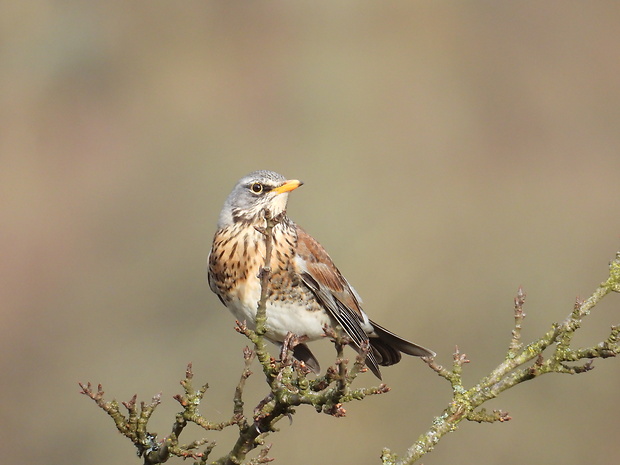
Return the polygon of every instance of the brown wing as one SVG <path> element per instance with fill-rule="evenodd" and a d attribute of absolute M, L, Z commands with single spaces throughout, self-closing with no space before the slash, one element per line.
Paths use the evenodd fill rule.
<path fill-rule="evenodd" d="M 362 311 L 358 297 L 336 267 L 327 253 L 321 245 L 303 230 L 297 226 L 297 256 L 295 262 L 296 270 L 303 281 L 313 292 L 319 302 L 337 322 L 351 339 L 354 346 L 359 350 L 362 343 L 368 340 L 368 336 L 362 325 L 370 323 Z M 378 363 L 375 353 L 371 350 L 367 356 L 368 367 L 380 378 Z"/>

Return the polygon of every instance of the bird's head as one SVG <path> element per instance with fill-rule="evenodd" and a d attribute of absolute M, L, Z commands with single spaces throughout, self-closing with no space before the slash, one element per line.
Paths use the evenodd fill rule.
<path fill-rule="evenodd" d="M 219 217 L 218 228 L 224 228 L 240 221 L 258 224 L 263 221 L 263 213 L 265 209 L 269 210 L 273 217 L 282 213 L 286 210 L 289 192 L 301 186 L 302 182 L 298 180 L 288 180 L 283 176 L 272 171 L 262 170 L 253 172 L 239 180 L 226 200 Z"/>

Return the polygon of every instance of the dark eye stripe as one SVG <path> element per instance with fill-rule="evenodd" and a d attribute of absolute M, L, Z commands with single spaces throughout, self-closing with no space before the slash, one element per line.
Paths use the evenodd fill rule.
<path fill-rule="evenodd" d="M 272 186 L 268 186 L 259 182 L 254 182 L 248 185 L 248 189 L 254 193 L 254 194 L 258 194 L 268 192 L 274 188 Z"/>

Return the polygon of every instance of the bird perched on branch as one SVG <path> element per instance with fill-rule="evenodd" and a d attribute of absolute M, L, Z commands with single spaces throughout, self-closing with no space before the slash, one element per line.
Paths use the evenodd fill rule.
<path fill-rule="evenodd" d="M 266 226 L 265 209 L 274 217 L 280 215 L 280 221 L 273 227 L 272 242 L 271 270 L 266 308 L 267 317 L 265 337 L 276 344 L 281 344 L 289 331 L 304 340 L 311 341 L 324 337 L 324 327 L 339 325 L 350 339 L 353 346 L 358 350 L 366 340 L 370 343 L 365 363 L 377 377 L 381 378 L 379 367 L 392 365 L 400 361 L 402 353 L 429 358 L 435 355 L 432 351 L 403 339 L 369 319 L 361 306 L 361 298 L 336 267 L 325 250 L 318 242 L 285 215 L 289 193 L 303 184 L 299 180 L 289 180 L 273 171 L 255 171 L 239 180 L 226 200 L 221 211 L 209 258 L 208 275 L 210 288 L 239 321 L 245 321 L 250 328 L 254 326 L 261 290 L 259 271 L 265 264 L 265 235 L 259 230 Z M 301 343 L 294 347 L 294 355 L 314 371 L 319 372 L 318 362 L 306 344 Z"/>

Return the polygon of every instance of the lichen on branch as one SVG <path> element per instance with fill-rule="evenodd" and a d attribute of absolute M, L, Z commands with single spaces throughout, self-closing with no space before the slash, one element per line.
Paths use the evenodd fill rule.
<path fill-rule="evenodd" d="M 157 406 L 161 403 L 161 394 L 156 395 L 149 404 L 142 402 L 137 409 L 137 396 L 122 404 L 127 410 L 127 414 L 122 413 L 117 401 L 106 402 L 101 384 L 95 391 L 90 383 L 85 385 L 80 383 L 81 393 L 88 396 L 113 419 L 119 432 L 132 441 L 146 465 L 163 463 L 175 456 L 185 459 L 192 458 L 196 465 L 214 464 L 229 465 L 266 463 L 272 460 L 268 455 L 271 445 L 265 443 L 265 437 L 277 430 L 275 424 L 283 418 L 288 418 L 295 414 L 295 408 L 301 405 L 310 405 L 318 412 L 338 417 L 346 416 L 345 403 L 357 400 L 361 400 L 367 396 L 388 392 L 389 388 L 383 384 L 373 388 L 352 388 L 352 383 L 359 374 L 366 371 L 365 361 L 369 346 L 363 345 L 351 367 L 344 355 L 344 347 L 350 342 L 339 329 L 325 328 L 326 334 L 335 344 L 337 351 L 336 362 L 321 376 L 308 378 L 310 371 L 306 365 L 293 357 L 294 347 L 303 340 L 292 334 L 288 334 L 282 346 L 279 359 L 270 356 L 264 336 L 267 322 L 266 305 L 269 292 L 270 268 L 273 240 L 273 229 L 281 220 L 280 216 L 273 217 L 269 211 L 265 211 L 265 227 L 259 229 L 265 239 L 266 253 L 265 262 L 259 273 L 261 290 L 254 330 L 249 329 L 245 322 L 237 322 L 235 329 L 252 343 L 253 349 L 246 347 L 243 352 L 244 367 L 233 397 L 233 410 L 231 418 L 222 422 L 212 422 L 200 414 L 198 409 L 208 389 L 207 383 L 196 389 L 193 384 L 194 373 L 190 362 L 181 383 L 184 393 L 173 396 L 183 409 L 176 416 L 170 433 L 162 438 L 148 430 L 148 423 Z M 205 437 L 181 445 L 179 438 L 189 423 L 194 423 L 210 433 L 235 425 L 240 432 L 229 452 L 211 462 L 207 462 L 216 444 Z M 243 397 L 246 380 L 253 374 L 250 368 L 255 357 L 259 361 L 268 383 L 268 392 L 250 414 L 246 412 Z M 248 459 L 248 454 L 257 448 L 261 450 L 252 458 Z"/>
<path fill-rule="evenodd" d="M 401 459 L 387 448 L 381 454 L 384 465 L 411 465 L 434 448 L 444 435 L 457 429 L 460 422 L 464 419 L 477 422 L 504 422 L 511 419 L 508 413 L 496 409 L 490 414 L 480 405 L 497 397 L 504 391 L 524 382 L 548 373 L 579 374 L 593 370 L 593 361 L 598 358 L 603 359 L 617 356 L 620 352 L 620 325 L 613 325 L 607 338 L 588 347 L 573 348 L 573 337 L 581 327 L 584 319 L 601 300 L 611 292 L 620 292 L 620 251 L 610 265 L 609 277 L 595 289 L 588 299 L 584 301 L 577 299 L 571 312 L 562 322 L 553 324 L 542 336 L 524 346 L 521 340 L 521 331 L 525 314 L 523 310 L 526 296 L 522 288 L 518 289 L 514 302 L 514 325 L 504 360 L 486 376 L 470 388 L 464 387 L 461 376 L 463 365 L 470 362 L 456 347 L 451 370 L 438 365 L 433 359 L 424 359 L 429 367 L 451 384 L 453 394 L 450 402 L 440 415 L 434 418 L 432 425 L 407 451 Z"/>

